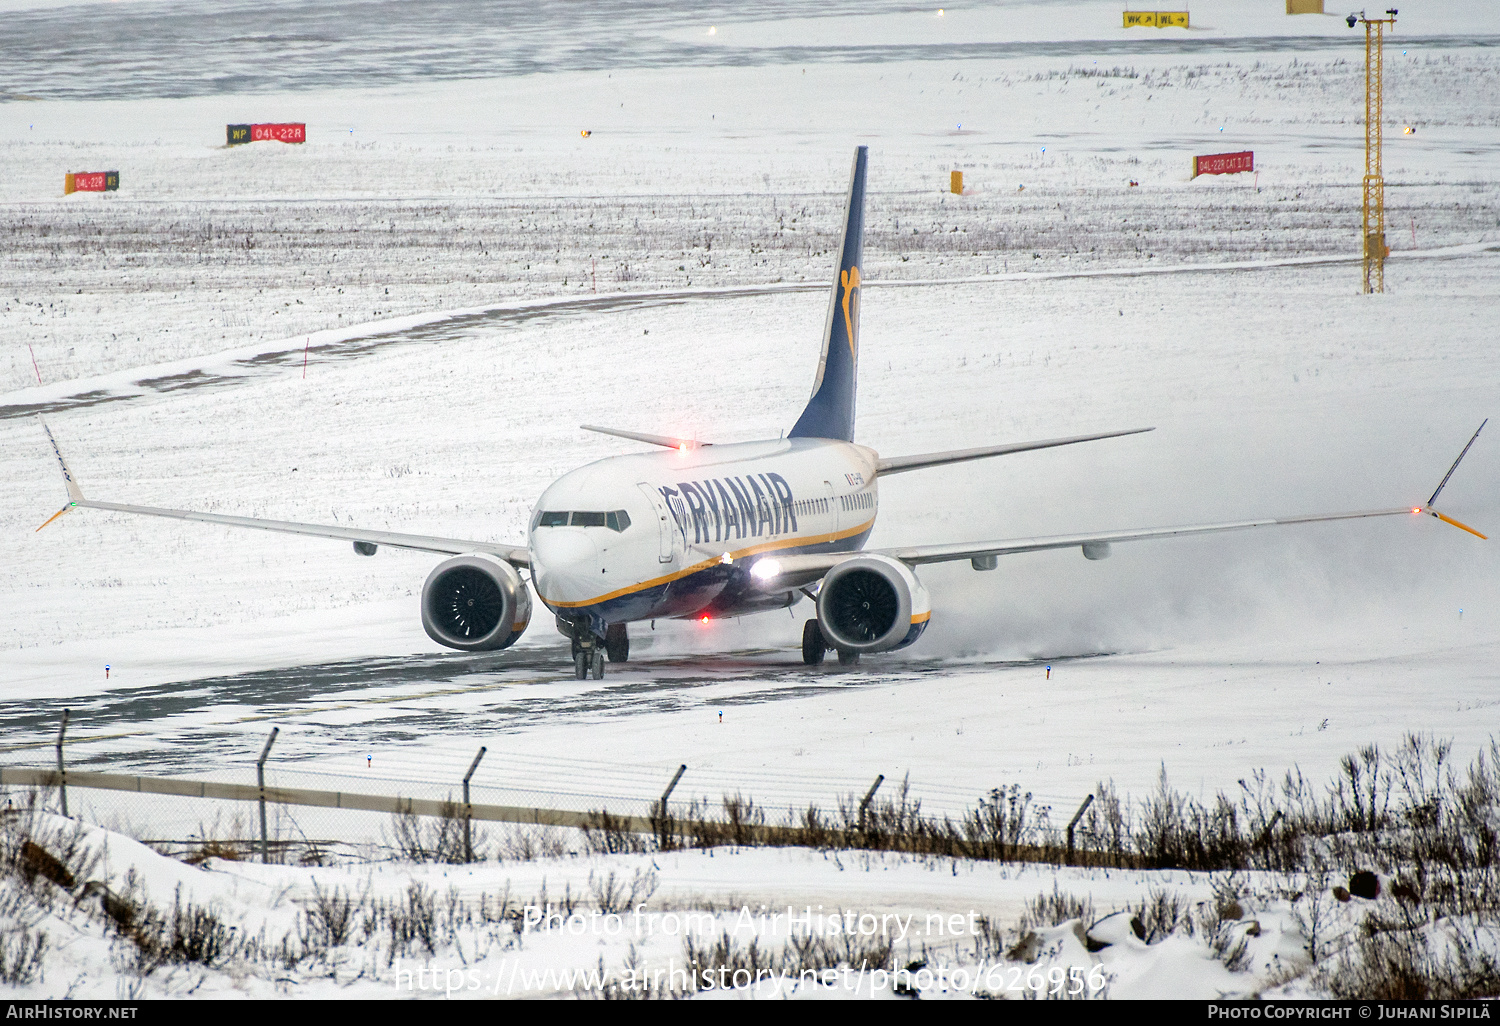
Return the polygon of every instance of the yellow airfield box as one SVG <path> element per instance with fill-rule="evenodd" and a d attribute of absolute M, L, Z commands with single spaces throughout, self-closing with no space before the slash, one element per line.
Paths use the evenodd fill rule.
<path fill-rule="evenodd" d="M 950 192 L 957 195 L 962 195 L 963 191 L 963 171 L 954 170 L 950 172 Z"/>
<path fill-rule="evenodd" d="M 1189 28 L 1189 12 L 1185 11 L 1176 12 L 1166 11 L 1142 11 L 1138 12 L 1126 11 L 1123 15 L 1123 28 L 1138 27 L 1174 27 Z"/>

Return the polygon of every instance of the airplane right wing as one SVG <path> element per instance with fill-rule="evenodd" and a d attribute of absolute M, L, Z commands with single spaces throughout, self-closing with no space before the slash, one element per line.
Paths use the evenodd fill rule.
<path fill-rule="evenodd" d="M 619 437 L 674 449 L 690 449 L 711 445 L 712 443 L 672 436 L 667 436 L 592 425 L 579 425 L 584 430 Z"/>
<path fill-rule="evenodd" d="M 361 554 L 372 555 L 379 545 L 452 555 L 475 552 L 489 553 L 518 567 L 529 566 L 529 554 L 526 547 L 486 542 L 327 525 L 290 522 L 116 503 L 86 499 L 70 471 L 50 430 L 38 415 L 61 467 L 70 502 L 40 526 L 38 531 L 74 508 L 93 508 L 284 533 L 297 534 L 350 541 Z"/>

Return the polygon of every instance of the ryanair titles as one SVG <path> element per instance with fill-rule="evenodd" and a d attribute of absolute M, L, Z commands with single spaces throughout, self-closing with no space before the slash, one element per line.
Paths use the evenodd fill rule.
<path fill-rule="evenodd" d="M 679 482 L 674 486 L 660 486 L 659 490 L 667 503 L 685 543 L 699 544 L 797 532 L 798 528 L 793 493 L 787 481 L 780 474 L 768 473 L 693 482 Z"/>

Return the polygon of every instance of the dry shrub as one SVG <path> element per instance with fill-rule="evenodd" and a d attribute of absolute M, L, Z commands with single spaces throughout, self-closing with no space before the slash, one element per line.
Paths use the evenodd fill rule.
<path fill-rule="evenodd" d="M 392 828 L 394 848 L 403 860 L 418 863 L 464 864 L 470 859 L 465 842 L 465 829 L 469 828 L 470 845 L 477 860 L 487 841 L 487 836 L 483 830 L 475 830 L 465 817 L 463 806 L 448 799 L 442 804 L 440 816 L 419 816 L 409 811 L 392 814 Z"/>

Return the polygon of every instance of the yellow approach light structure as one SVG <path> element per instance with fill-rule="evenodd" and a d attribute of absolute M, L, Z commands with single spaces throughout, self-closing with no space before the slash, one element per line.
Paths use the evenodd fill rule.
<path fill-rule="evenodd" d="M 1383 39 L 1385 26 L 1395 24 L 1397 9 L 1388 9 L 1386 18 L 1369 19 L 1363 12 L 1349 15 L 1345 20 L 1350 28 L 1360 23 L 1364 23 L 1366 35 L 1365 171 L 1363 181 L 1363 293 L 1384 293 L 1384 260 L 1389 253 L 1385 232 L 1384 182 L 1382 173 L 1383 119 L 1382 77 L 1383 63 Z"/>

